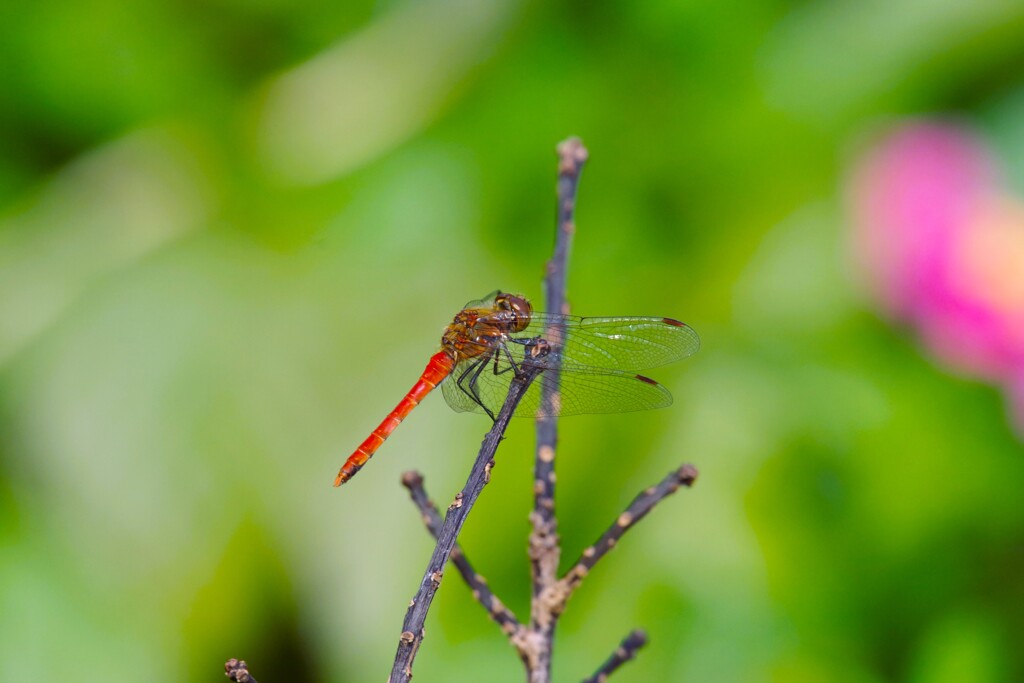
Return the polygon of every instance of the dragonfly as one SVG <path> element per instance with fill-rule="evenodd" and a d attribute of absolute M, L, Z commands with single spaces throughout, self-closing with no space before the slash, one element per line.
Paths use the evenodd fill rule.
<path fill-rule="evenodd" d="M 433 355 L 415 385 L 341 467 L 333 486 L 342 485 L 356 475 L 403 420 L 439 384 L 447 404 L 457 412 L 483 412 L 494 420 L 509 392 L 512 380 L 527 366 L 540 366 L 543 382 L 531 383 L 513 415 L 521 417 L 546 417 L 596 413 L 618 413 L 668 407 L 672 402 L 671 392 L 658 382 L 637 372 L 672 363 L 694 354 L 701 346 L 697 333 L 685 323 L 667 317 L 583 317 L 537 312 L 524 296 L 495 291 L 483 299 L 469 302 L 446 327 L 441 340 L 441 350 Z M 544 400 L 544 384 L 558 388 L 555 400 Z"/>

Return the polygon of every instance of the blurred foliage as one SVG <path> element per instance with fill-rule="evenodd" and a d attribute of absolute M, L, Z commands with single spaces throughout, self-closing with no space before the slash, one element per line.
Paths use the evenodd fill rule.
<path fill-rule="evenodd" d="M 552 244 L 554 143 L 570 134 L 582 135 L 592 154 L 582 184 L 570 283 L 573 307 L 583 315 L 656 314 L 684 318 L 702 333 L 705 350 L 684 365 L 655 373 L 676 391 L 677 405 L 656 414 L 574 418 L 563 423 L 558 499 L 567 563 L 643 488 L 685 459 L 702 469 L 699 484 L 662 505 L 593 573 L 564 616 L 555 664 L 558 681 L 589 675 L 631 627 L 647 627 L 652 643 L 618 677 L 624 680 L 907 682 L 1024 681 L 1024 461 L 996 390 L 946 375 L 901 331 L 880 320 L 848 271 L 842 182 L 866 135 L 893 117 L 951 112 L 983 130 L 1024 192 L 1024 5 L 998 0 L 956 4 L 933 0 L 554 2 L 415 0 L 289 3 L 281 0 L 129 3 L 52 1 L 0 5 L 0 550 L 0 680 L 219 680 L 224 659 L 243 656 L 261 681 L 372 681 L 389 666 L 400 621 L 431 546 L 397 479 L 415 466 L 441 503 L 459 487 L 487 420 L 448 412 L 439 396 L 426 401 L 355 483 L 338 492 L 329 485 L 339 463 L 414 380 L 459 305 L 498 287 L 539 298 L 542 267 Z M 464 531 L 463 546 L 507 603 L 522 615 L 529 597 L 525 554 L 532 425 L 512 428 L 493 482 Z M 514 653 L 456 580 L 449 578 L 436 603 L 417 665 L 417 679 L 516 681 L 522 678 Z"/>

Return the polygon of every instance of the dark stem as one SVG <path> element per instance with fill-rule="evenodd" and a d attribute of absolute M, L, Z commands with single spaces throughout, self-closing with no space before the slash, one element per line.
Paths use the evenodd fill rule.
<path fill-rule="evenodd" d="M 534 478 L 535 502 L 530 518 L 532 529 L 529 542 L 532 581 L 531 628 L 543 635 L 544 652 L 540 653 L 540 672 L 531 672 L 531 681 L 545 681 L 550 679 L 550 660 L 556 616 L 545 607 L 542 597 L 557 581 L 560 550 L 555 513 L 555 457 L 558 439 L 556 418 L 552 408 L 559 400 L 559 374 L 556 368 L 548 371 L 542 379 L 541 414 L 537 421 L 537 443 Z M 572 239 L 575 230 L 574 215 L 576 196 L 580 175 L 588 154 L 580 139 L 573 137 L 561 142 L 556 149 L 559 157 L 556 214 L 557 226 L 554 252 L 546 267 L 544 283 L 546 309 L 552 313 L 569 314 L 566 296 L 567 268 Z M 545 332 L 545 339 L 557 348 L 562 342 L 563 330 L 551 325 Z"/>
<path fill-rule="evenodd" d="M 225 674 L 229 680 L 239 683 L 257 683 L 256 679 L 252 677 L 247 668 L 247 664 L 244 660 L 240 660 L 232 658 L 225 663 Z"/>
<path fill-rule="evenodd" d="M 514 614 L 494 594 L 484 577 L 475 571 L 459 545 L 457 543 L 451 552 L 451 560 L 470 589 L 474 598 L 479 602 L 507 636 L 511 637 L 523 628 Z M 401 482 L 408 490 L 412 500 L 419 510 L 424 524 L 432 536 L 437 537 L 443 523 L 437 508 L 426 492 L 422 475 L 417 470 L 404 473 Z"/>
<path fill-rule="evenodd" d="M 624 534 L 653 509 L 656 505 L 683 486 L 691 487 L 698 475 L 698 471 L 693 465 L 685 464 L 671 472 L 655 486 L 646 489 L 637 496 L 628 507 L 602 535 L 595 544 L 585 549 L 574 565 L 566 574 L 562 581 L 565 590 L 556 591 L 562 600 L 557 612 L 564 610 L 565 603 L 592 568 L 615 546 Z"/>
<path fill-rule="evenodd" d="M 509 393 L 492 427 L 483 440 L 479 453 L 464 487 L 456 496 L 438 533 L 436 546 L 422 578 L 419 588 L 408 609 L 404 621 L 390 677 L 388 683 L 407 682 L 412 678 L 413 661 L 424 636 L 423 626 L 433 598 L 440 584 L 444 568 L 452 552 L 458 535 L 469 513 L 490 477 L 490 472 L 494 464 L 494 456 L 509 422 L 517 406 L 530 385 L 540 372 L 539 366 L 524 366 L 523 371 L 512 380 Z"/>
<path fill-rule="evenodd" d="M 583 683 L 603 683 L 615 671 L 625 663 L 634 658 L 639 650 L 647 644 L 647 637 L 644 631 L 636 629 L 626 636 L 612 655 L 591 677 L 584 679 Z"/>

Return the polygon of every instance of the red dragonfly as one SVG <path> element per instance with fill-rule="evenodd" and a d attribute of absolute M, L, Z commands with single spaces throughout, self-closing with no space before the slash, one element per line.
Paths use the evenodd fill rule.
<path fill-rule="evenodd" d="M 541 381 L 531 384 L 514 415 L 527 417 L 624 412 L 666 407 L 673 401 L 669 390 L 654 380 L 635 372 L 687 358 L 699 349 L 699 338 L 694 330 L 678 320 L 661 317 L 579 317 L 536 312 L 524 297 L 497 291 L 481 300 L 469 302 L 446 328 L 441 340 L 441 350 L 430 359 L 418 382 L 342 466 L 333 485 L 339 486 L 353 477 L 419 402 L 440 383 L 448 406 L 459 412 L 484 412 L 494 419 L 505 400 L 513 378 L 523 365 L 541 364 L 544 370 L 558 370 L 559 401 L 551 407 L 541 407 Z M 545 355 L 532 352 L 541 339 L 547 342 Z"/>

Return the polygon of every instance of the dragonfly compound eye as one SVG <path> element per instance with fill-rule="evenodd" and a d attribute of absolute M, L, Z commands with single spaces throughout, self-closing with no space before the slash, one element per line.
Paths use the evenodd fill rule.
<path fill-rule="evenodd" d="M 518 332 L 522 331 L 529 325 L 533 312 L 532 305 L 523 297 L 510 294 L 500 294 L 495 301 L 496 308 L 512 313 L 514 318 L 513 325 L 513 331 Z"/>

